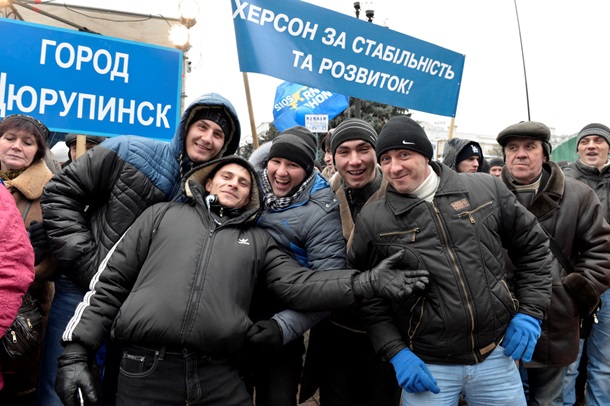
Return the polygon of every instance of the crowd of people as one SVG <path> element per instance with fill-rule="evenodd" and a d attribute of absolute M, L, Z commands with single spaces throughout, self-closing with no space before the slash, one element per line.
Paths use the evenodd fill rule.
<path fill-rule="evenodd" d="M 290 127 L 254 151 L 249 161 L 235 154 L 241 138 L 240 122 L 232 103 L 217 93 L 202 95 L 185 109 L 171 143 L 133 136 L 86 137 L 86 154 L 76 157 L 76 134 L 66 136 L 69 158 L 58 171 L 48 165 L 48 128 L 36 118 L 18 113 L 0 120 L 0 338 L 10 328 L 26 295 L 35 299 L 43 319 L 39 343 L 24 357 L 16 360 L 0 345 L 0 405 L 225 405 L 296 406 L 318 393 L 321 406 L 476 405 L 572 405 L 582 398 L 589 405 L 610 405 L 610 310 L 605 302 L 610 301 L 610 128 L 596 122 L 585 126 L 577 136 L 578 161 L 562 166 L 552 161 L 551 132 L 544 123 L 529 121 L 511 124 L 496 135 L 503 156 L 487 160 L 478 141 L 452 137 L 446 144 L 442 160 L 435 160 L 433 147 L 421 125 L 406 115 L 389 118 L 378 133 L 365 119 L 347 118 L 328 133 L 318 147 L 315 135 L 303 126 Z M 578 373 L 585 373 L 585 389 L 576 384 Z"/>

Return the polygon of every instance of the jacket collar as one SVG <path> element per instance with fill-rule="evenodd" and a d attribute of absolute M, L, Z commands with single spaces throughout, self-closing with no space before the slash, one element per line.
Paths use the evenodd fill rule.
<path fill-rule="evenodd" d="M 41 197 L 44 187 L 52 177 L 53 173 L 49 169 L 43 159 L 27 168 L 25 171 L 15 178 L 6 182 L 7 186 L 15 188 L 29 200 L 35 200 Z"/>
<path fill-rule="evenodd" d="M 528 210 L 540 220 L 543 217 L 548 215 L 556 210 L 560 208 L 560 203 L 563 198 L 565 187 L 565 176 L 559 165 L 551 160 L 543 164 L 542 170 L 546 172 L 549 176 L 547 181 L 542 183 L 541 187 Z M 512 183 L 510 173 L 507 166 L 502 170 L 502 180 L 513 193 L 515 189 Z M 545 178 L 543 174 L 543 179 Z"/>

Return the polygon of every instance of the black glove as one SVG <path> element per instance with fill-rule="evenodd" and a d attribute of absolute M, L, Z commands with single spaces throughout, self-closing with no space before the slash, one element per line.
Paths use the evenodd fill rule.
<path fill-rule="evenodd" d="M 50 250 L 45 230 L 42 223 L 40 223 L 34 220 L 30 224 L 28 229 L 28 233 L 32 247 L 33 247 L 35 256 L 35 265 L 37 265 L 41 262 L 44 257 Z"/>
<path fill-rule="evenodd" d="M 428 276 L 429 274 L 427 270 L 401 270 L 394 268 L 405 253 L 401 251 L 385 259 L 370 271 L 363 272 L 353 278 L 353 288 L 356 296 L 362 298 L 369 299 L 375 296 L 383 297 L 392 300 L 399 301 L 403 300 L 409 296 L 415 291 L 424 290 L 429 281 Z"/>
<path fill-rule="evenodd" d="M 257 322 L 251 326 L 247 333 L 247 345 L 254 349 L 272 352 L 277 352 L 283 347 L 283 337 L 281 329 L 275 320 L 271 319 L 269 320 L 263 320 Z"/>
<path fill-rule="evenodd" d="M 58 368 L 55 387 L 56 391 L 64 405 L 69 406 L 81 406 L 79 389 L 86 404 L 96 404 L 98 399 L 95 389 L 94 380 L 88 368 L 88 355 L 87 351 L 82 345 L 75 343 L 68 343 L 62 354 L 58 359 Z"/>

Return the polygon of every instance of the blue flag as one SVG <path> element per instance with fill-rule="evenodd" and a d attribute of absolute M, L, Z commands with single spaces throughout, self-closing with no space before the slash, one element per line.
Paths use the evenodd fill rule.
<path fill-rule="evenodd" d="M 288 81 L 367 100 L 444 116 L 455 116 L 465 59 L 464 55 L 390 29 L 297 0 L 232 0 L 233 18 L 241 72 L 261 73 Z"/>
<path fill-rule="evenodd" d="M 285 82 L 277 87 L 275 98 L 273 114 L 275 127 L 281 132 L 289 128 L 299 125 L 304 126 L 304 114 L 327 114 L 329 120 L 335 117 L 343 111 L 349 106 L 349 100 L 347 96 L 302 85 L 289 82 Z"/>

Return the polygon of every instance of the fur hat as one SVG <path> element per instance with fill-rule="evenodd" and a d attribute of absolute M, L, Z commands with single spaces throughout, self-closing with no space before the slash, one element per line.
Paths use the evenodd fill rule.
<path fill-rule="evenodd" d="M 368 142 L 375 148 L 378 139 L 378 135 L 374 128 L 367 122 L 361 119 L 355 118 L 350 118 L 340 123 L 333 131 L 330 141 L 333 160 L 337 149 L 343 142 L 354 140 L 362 140 Z"/>
<path fill-rule="evenodd" d="M 316 152 L 316 142 L 314 134 L 303 126 L 295 126 L 284 131 L 277 136 L 273 141 L 268 156 L 268 160 L 277 157 L 284 158 L 296 163 L 304 169 L 308 175 L 314 168 L 314 163 Z"/>
<path fill-rule="evenodd" d="M 597 123 L 589 124 L 582 128 L 577 137 L 577 143 L 576 141 L 577 149 L 582 138 L 592 135 L 600 136 L 600 137 L 604 138 L 606 142 L 610 145 L 610 129 L 606 126 L 602 124 Z"/>
<path fill-rule="evenodd" d="M 433 156 L 433 147 L 421 125 L 416 122 L 409 117 L 405 116 L 396 116 L 389 119 L 387 123 L 382 127 L 379 137 L 376 148 L 377 159 L 379 160 L 382 154 L 390 150 L 397 149 L 408 149 L 420 153 L 431 161 Z"/>
<path fill-rule="evenodd" d="M 522 121 L 506 128 L 499 133 L 497 137 L 497 142 L 502 146 L 504 154 L 504 149 L 510 138 L 514 138 L 514 137 L 535 139 L 541 141 L 546 158 L 549 159 L 552 151 L 552 147 L 550 143 L 551 133 L 549 128 L 543 123 L 532 121 Z"/>

